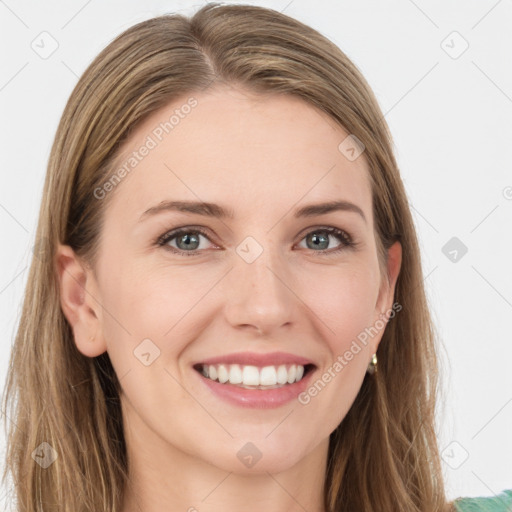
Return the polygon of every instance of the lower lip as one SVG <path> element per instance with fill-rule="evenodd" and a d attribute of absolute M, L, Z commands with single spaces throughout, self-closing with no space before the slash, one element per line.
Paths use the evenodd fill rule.
<path fill-rule="evenodd" d="M 292 384 L 287 384 L 279 388 L 265 390 L 259 389 L 248 389 L 225 383 L 223 384 L 205 377 L 198 370 L 193 370 L 213 393 L 222 399 L 232 404 L 243 407 L 265 409 L 276 408 L 282 406 L 296 398 L 301 393 L 306 389 L 313 373 L 316 368 L 312 368 L 300 381 Z"/>

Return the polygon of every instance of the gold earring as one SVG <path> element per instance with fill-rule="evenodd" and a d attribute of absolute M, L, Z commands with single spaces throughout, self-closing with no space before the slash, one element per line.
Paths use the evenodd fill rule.
<path fill-rule="evenodd" d="M 367 371 L 368 373 L 373 374 L 377 372 L 377 359 L 376 352 L 373 356 L 371 361 L 368 366 Z"/>
<path fill-rule="evenodd" d="M 89 341 L 92 342 L 95 338 L 94 334 L 93 336 L 91 336 L 89 337 Z"/>

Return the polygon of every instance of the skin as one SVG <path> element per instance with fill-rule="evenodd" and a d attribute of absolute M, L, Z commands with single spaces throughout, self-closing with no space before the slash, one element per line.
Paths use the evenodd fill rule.
<path fill-rule="evenodd" d="M 379 272 L 368 170 L 364 155 L 350 162 L 337 148 L 348 134 L 328 116 L 294 96 L 256 96 L 242 89 L 224 86 L 206 94 L 193 94 L 199 103 L 109 194 L 97 267 L 91 270 L 68 246 L 60 245 L 57 256 L 62 308 L 73 329 L 77 348 L 90 358 L 107 351 L 122 385 L 121 399 L 131 477 L 122 512 L 173 510 L 211 512 L 230 510 L 281 512 L 285 511 L 323 510 L 323 491 L 329 436 L 351 408 L 382 335 L 382 329 L 306 406 L 294 401 L 276 409 L 244 409 L 219 400 L 201 381 L 191 364 L 206 358 L 243 350 L 261 352 L 285 351 L 310 358 L 316 365 L 317 380 L 347 350 L 359 334 L 392 308 L 395 285 L 401 262 L 401 247 L 397 241 L 388 252 L 389 282 Z M 234 219 L 222 219 L 168 210 L 139 222 L 142 212 L 166 199 L 214 202 L 233 209 Z M 153 241 L 172 229 L 187 226 L 205 228 L 194 256 L 174 254 Z M 165 107 L 138 127 L 124 146 L 119 161 L 140 147 L 155 127 L 186 102 L 188 96 Z M 366 222 L 355 212 L 339 211 L 310 218 L 295 219 L 292 212 L 303 205 L 342 199 L 353 202 L 363 210 Z M 332 235 L 328 244 L 316 249 L 308 235 L 327 225 L 347 231 L 359 245 L 329 255 L 318 253 L 323 248 L 332 251 L 344 243 Z M 235 249 L 249 235 L 264 248 L 260 256 L 249 265 Z M 147 367 L 132 352 L 147 337 L 160 349 L 160 355 Z M 248 441 L 254 444 L 263 456 L 251 469 L 242 464 L 236 454 Z M 176 237 L 167 243 L 176 249 L 186 250 Z"/>

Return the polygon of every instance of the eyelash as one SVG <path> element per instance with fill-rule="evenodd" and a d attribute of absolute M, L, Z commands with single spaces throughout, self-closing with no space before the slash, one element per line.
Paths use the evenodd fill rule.
<path fill-rule="evenodd" d="M 178 229 L 165 233 L 156 239 L 155 244 L 160 247 L 163 247 L 173 253 L 186 256 L 196 256 L 200 250 L 186 251 L 181 250 L 165 245 L 171 240 L 183 234 L 198 233 L 209 239 L 208 234 L 201 228 L 186 227 L 184 228 L 176 228 Z M 354 248 L 358 245 L 346 231 L 333 227 L 322 226 L 311 230 L 305 234 L 301 241 L 309 234 L 317 232 L 325 232 L 338 238 L 342 243 L 340 247 L 332 250 L 328 250 L 312 251 L 324 255 L 334 255 L 339 253 L 344 250 Z"/>

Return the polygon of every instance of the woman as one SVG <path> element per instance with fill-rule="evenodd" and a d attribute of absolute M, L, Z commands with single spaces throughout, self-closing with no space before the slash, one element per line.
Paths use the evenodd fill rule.
<path fill-rule="evenodd" d="M 437 373 L 435 338 L 425 296 L 417 238 L 386 124 L 373 94 L 358 70 L 336 46 L 312 29 L 278 12 L 258 7 L 209 5 L 190 18 L 166 15 L 133 26 L 105 48 L 84 73 L 67 103 L 51 153 L 37 233 L 38 250 L 32 263 L 21 320 L 12 355 L 5 401 L 12 406 L 7 461 L 14 478 L 19 511 L 121 511 L 199 510 L 430 511 L 465 510 L 466 500 L 447 504 L 434 425 Z M 502 495 L 499 510 L 506 510 L 508 496 Z"/>

